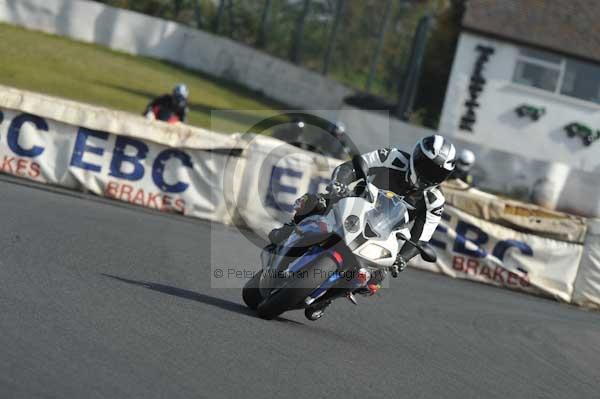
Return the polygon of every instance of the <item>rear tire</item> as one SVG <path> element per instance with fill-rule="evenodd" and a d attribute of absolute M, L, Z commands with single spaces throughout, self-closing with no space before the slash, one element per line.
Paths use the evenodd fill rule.
<path fill-rule="evenodd" d="M 262 297 L 260 293 L 259 286 L 260 278 L 262 274 L 262 270 L 253 276 L 253 278 L 247 282 L 243 288 L 242 292 L 242 296 L 243 300 L 247 307 L 255 311 L 262 300 Z"/>
<path fill-rule="evenodd" d="M 314 290 L 328 279 L 337 269 L 337 264 L 328 255 L 324 255 L 304 269 L 303 277 L 296 277 L 287 284 L 286 286 L 270 296 L 258 305 L 257 312 L 259 317 L 268 320 L 275 318 L 287 310 L 298 305 L 308 297 Z"/>

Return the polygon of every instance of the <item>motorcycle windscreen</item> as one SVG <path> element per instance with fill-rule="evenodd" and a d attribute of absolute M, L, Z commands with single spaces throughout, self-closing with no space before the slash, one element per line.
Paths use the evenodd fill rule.
<path fill-rule="evenodd" d="M 408 210 L 403 198 L 392 192 L 384 190 L 380 190 L 376 201 L 375 208 L 370 211 L 366 214 L 366 220 L 365 235 L 370 238 L 386 240 L 391 234 L 395 230 L 408 223 Z"/>

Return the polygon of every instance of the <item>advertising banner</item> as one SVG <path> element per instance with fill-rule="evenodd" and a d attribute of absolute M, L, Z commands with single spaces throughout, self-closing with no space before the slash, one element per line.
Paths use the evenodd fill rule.
<path fill-rule="evenodd" d="M 172 212 L 226 223 L 230 222 L 222 194 L 223 173 L 227 156 L 212 149 L 183 149 L 170 147 L 128 136 L 119 135 L 72 125 L 31 114 L 7 109 L 0 109 L 0 172 L 43 183 L 57 185 L 73 189 L 85 189 L 99 195 L 166 212 Z"/>
<path fill-rule="evenodd" d="M 572 302 L 577 305 L 594 308 L 600 310 L 600 219 L 588 219 L 588 233 L 585 244 L 581 262 L 575 284 Z"/>
<path fill-rule="evenodd" d="M 561 241 L 521 232 L 474 217 L 452 206 L 446 205 L 441 223 L 431 241 L 438 255 L 437 264 L 426 264 L 418 258 L 412 265 L 422 269 L 439 272 L 453 277 L 466 279 L 552 297 L 569 303 L 573 292 L 573 285 L 583 250 L 582 245 Z"/>
<path fill-rule="evenodd" d="M 246 142 L 244 148 L 244 162 L 246 166 L 243 170 L 243 179 L 240 179 L 239 194 L 233 208 L 245 225 L 249 227 L 260 235 L 265 236 L 272 229 L 290 220 L 293 214 L 294 201 L 306 193 L 324 192 L 329 181 L 332 171 L 341 161 L 329 158 L 310 152 L 302 150 L 272 138 L 261 136 L 245 135 Z M 227 170 L 238 170 L 241 168 L 230 165 Z"/>

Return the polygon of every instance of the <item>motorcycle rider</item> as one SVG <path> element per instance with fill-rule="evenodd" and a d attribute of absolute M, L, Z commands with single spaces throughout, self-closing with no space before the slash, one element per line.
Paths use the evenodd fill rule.
<path fill-rule="evenodd" d="M 431 238 L 441 220 L 445 201 L 444 197 L 438 186 L 451 175 L 455 168 L 455 146 L 440 135 L 431 135 L 417 142 L 411 154 L 396 148 L 384 148 L 362 155 L 369 169 L 369 176 L 376 187 L 393 192 L 403 197 L 414 209 L 408 211 L 414 223 L 411 229 L 411 240 L 426 244 Z M 284 241 L 291 233 L 297 223 L 309 216 L 321 213 L 327 208 L 327 196 L 322 194 L 306 194 L 296 201 L 293 222 L 273 231 L 268 235 L 271 242 L 276 245 Z M 333 172 L 332 181 L 328 187 L 330 197 L 342 198 L 348 194 L 348 185 L 358 180 L 351 161 L 337 167 Z M 408 261 L 419 253 L 415 247 L 407 244 L 403 246 L 396 259 L 394 275 L 404 270 Z M 365 295 L 372 295 L 376 293 L 385 275 L 380 273 L 368 282 L 367 287 L 356 292 Z M 325 302 L 317 309 L 311 309 L 310 319 L 315 320 L 323 315 L 324 308 L 330 304 Z"/>
<path fill-rule="evenodd" d="M 179 84 L 174 87 L 172 94 L 165 94 L 155 99 L 149 103 L 144 112 L 146 118 L 154 120 L 154 119 L 163 121 L 174 124 L 179 122 L 184 123 L 186 119 L 188 110 L 188 104 L 189 90 L 185 84 Z"/>
<path fill-rule="evenodd" d="M 460 152 L 456 164 L 456 168 L 451 177 L 451 179 L 456 179 L 460 180 L 469 185 L 473 185 L 473 178 L 471 174 L 471 171 L 476 160 L 475 154 L 470 149 L 465 149 Z"/>

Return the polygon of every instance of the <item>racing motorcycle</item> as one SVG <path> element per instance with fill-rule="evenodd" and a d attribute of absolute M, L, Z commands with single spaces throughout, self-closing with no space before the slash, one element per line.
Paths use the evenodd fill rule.
<path fill-rule="evenodd" d="M 175 125 L 180 123 L 181 121 L 178 115 L 171 111 L 167 109 L 163 109 L 159 106 L 155 106 L 144 115 L 147 119 L 152 121 L 157 120 L 163 121 L 169 124 Z"/>
<path fill-rule="evenodd" d="M 399 269 L 395 266 L 397 254 L 405 243 L 416 247 L 424 260 L 428 262 L 436 262 L 436 254 L 432 247 L 426 244 L 422 245 L 411 241 L 409 225 L 410 221 L 409 210 L 415 209 L 400 196 L 390 191 L 379 189 L 369 182 L 366 163 L 362 157 L 356 156 L 352 160 L 358 179 L 349 195 L 339 198 L 330 198 L 324 214 L 307 217 L 296 225 L 291 235 L 282 243 L 274 248 L 265 248 L 261 254 L 262 268 L 243 288 L 242 297 L 248 307 L 257 311 L 258 316 L 265 319 L 272 319 L 289 310 L 305 309 L 306 318 L 316 320 L 323 312 L 314 312 L 336 298 L 347 298 L 356 304 L 355 291 L 366 287 L 368 282 L 375 273 L 391 272 L 393 277 L 397 277 Z"/>

